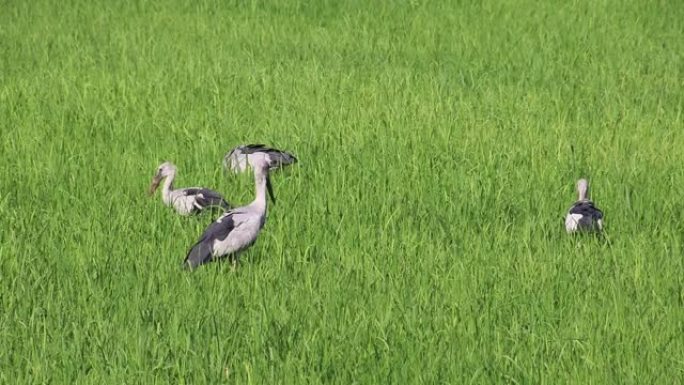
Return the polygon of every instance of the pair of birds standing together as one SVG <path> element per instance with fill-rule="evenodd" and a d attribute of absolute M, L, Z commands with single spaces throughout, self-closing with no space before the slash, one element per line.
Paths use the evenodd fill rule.
<path fill-rule="evenodd" d="M 255 199 L 248 205 L 231 209 L 231 205 L 217 192 L 206 188 L 196 187 L 175 189 L 173 185 L 177 170 L 171 162 L 165 162 L 160 165 L 150 187 L 149 194 L 153 194 L 163 180 L 162 199 L 165 204 L 173 207 L 180 215 L 188 215 L 212 208 L 220 208 L 225 212 L 206 229 L 200 238 L 190 249 L 182 266 L 192 269 L 218 258 L 229 257 L 236 263 L 238 253 L 253 244 L 265 222 L 267 205 L 266 194 L 275 202 L 269 176 L 270 171 L 296 162 L 297 160 L 292 154 L 258 144 L 237 146 L 226 154 L 223 164 L 226 169 L 236 173 L 244 172 L 251 167 L 254 171 L 256 190 Z"/>

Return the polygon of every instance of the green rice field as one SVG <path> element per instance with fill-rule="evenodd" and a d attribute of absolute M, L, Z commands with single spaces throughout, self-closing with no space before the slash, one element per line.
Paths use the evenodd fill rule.
<path fill-rule="evenodd" d="M 0 0 L 0 384 L 684 384 L 684 2 L 672 0 L 464 1 L 210 1 Z M 244 143 L 263 143 L 293 152 L 300 162 L 272 175 L 277 201 L 256 244 L 242 255 L 239 268 L 215 262 L 188 273 L 179 267 L 187 252 L 216 214 L 182 217 L 145 192 L 159 164 L 168 160 L 178 165 L 177 187 L 204 186 L 218 190 L 237 206 L 249 203 L 255 194 L 252 174 L 226 175 L 220 164 L 227 150 Z M 593 199 L 605 214 L 605 237 L 567 235 L 563 224 L 565 213 L 576 198 L 575 183 L 581 176 L 590 179 Z"/>

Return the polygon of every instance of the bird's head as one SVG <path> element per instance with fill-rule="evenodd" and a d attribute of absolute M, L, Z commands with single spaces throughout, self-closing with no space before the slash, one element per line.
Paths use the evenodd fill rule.
<path fill-rule="evenodd" d="M 149 195 L 154 194 L 161 181 L 165 178 L 176 172 L 176 166 L 172 163 L 167 161 L 163 163 L 158 167 L 149 189 Z"/>

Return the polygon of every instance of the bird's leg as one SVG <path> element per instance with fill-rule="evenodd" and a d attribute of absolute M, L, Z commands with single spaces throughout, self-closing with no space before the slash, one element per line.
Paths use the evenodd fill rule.
<path fill-rule="evenodd" d="M 232 255 L 230 256 L 231 266 L 231 272 L 235 272 L 239 266 L 239 259 L 236 255 Z"/>

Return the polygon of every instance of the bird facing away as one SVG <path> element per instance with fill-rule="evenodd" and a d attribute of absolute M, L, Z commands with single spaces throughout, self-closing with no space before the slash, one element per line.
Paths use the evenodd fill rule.
<path fill-rule="evenodd" d="M 224 211 L 230 209 L 230 204 L 218 193 L 210 189 L 197 187 L 174 189 L 173 185 L 177 170 L 176 166 L 170 162 L 164 162 L 159 167 L 152 181 L 149 191 L 149 195 L 153 195 L 163 179 L 164 181 L 162 188 L 162 201 L 168 206 L 172 206 L 180 215 L 187 215 L 199 212 L 208 208 L 222 208 Z"/>
<path fill-rule="evenodd" d="M 582 232 L 600 232 L 603 228 L 603 213 L 596 207 L 592 201 L 587 198 L 589 187 L 587 180 L 581 178 L 577 183 L 578 200 L 572 206 L 568 211 L 565 222 L 566 231 L 569 233 Z"/>
<path fill-rule="evenodd" d="M 249 205 L 233 209 L 223 214 L 215 221 L 209 225 L 200 238 L 190 249 L 183 264 L 184 268 L 192 269 L 216 259 L 230 257 L 233 263 L 238 263 L 238 253 L 250 247 L 255 241 L 265 223 L 267 207 L 266 193 L 270 194 L 271 200 L 275 203 L 270 180 L 268 175 L 270 162 L 267 158 L 261 158 L 253 161 L 256 190 L 256 197 Z"/>
<path fill-rule="evenodd" d="M 290 153 L 280 150 L 267 147 L 262 144 L 250 144 L 238 146 L 229 151 L 224 157 L 223 161 L 223 165 L 225 169 L 234 173 L 238 173 L 246 171 L 250 165 L 253 166 L 258 159 L 267 159 L 269 163 L 269 169 L 274 170 L 297 162 L 296 157 Z"/>

